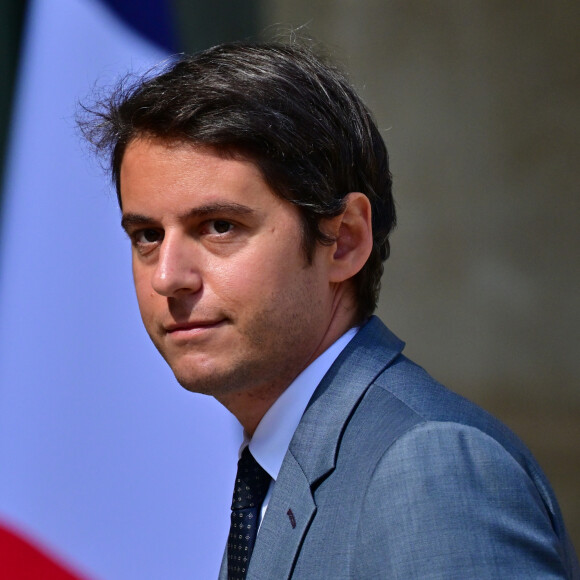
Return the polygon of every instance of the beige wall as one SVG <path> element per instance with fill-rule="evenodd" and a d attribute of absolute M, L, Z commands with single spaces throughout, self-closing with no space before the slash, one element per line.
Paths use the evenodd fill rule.
<path fill-rule="evenodd" d="M 376 116 L 391 154 L 400 224 L 394 236 L 392 257 L 386 265 L 380 311 L 382 317 L 408 344 L 407 353 L 448 386 L 477 401 L 505 420 L 532 448 L 553 481 L 576 546 L 580 546 L 580 195 L 578 184 L 580 156 L 580 3 L 501 0 L 428 2 L 416 0 L 270 0 L 264 3 L 265 25 L 279 24 L 286 29 L 308 24 L 302 33 L 322 41 L 345 67 Z"/>

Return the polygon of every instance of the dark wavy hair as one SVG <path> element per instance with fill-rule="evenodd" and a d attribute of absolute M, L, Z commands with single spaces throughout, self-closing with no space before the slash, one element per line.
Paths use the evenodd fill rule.
<path fill-rule="evenodd" d="M 370 112 L 338 69 L 314 54 L 310 48 L 297 44 L 265 43 L 232 43 L 217 46 L 192 56 L 180 55 L 160 71 L 137 78 L 127 77 L 106 97 L 83 109 L 79 122 L 85 136 L 99 152 L 109 156 L 111 172 L 121 206 L 120 168 L 127 145 L 136 137 L 147 136 L 208 146 L 225 155 L 240 155 L 256 164 L 273 192 L 298 207 L 302 215 L 304 248 L 307 259 L 311 260 L 315 244 L 332 242 L 319 227 L 322 219 L 337 216 L 343 211 L 345 196 L 351 192 L 362 192 L 369 198 L 372 209 L 373 249 L 367 262 L 354 279 L 359 323 L 371 315 L 376 308 L 384 262 L 390 251 L 388 237 L 396 222 L 387 150 Z"/>

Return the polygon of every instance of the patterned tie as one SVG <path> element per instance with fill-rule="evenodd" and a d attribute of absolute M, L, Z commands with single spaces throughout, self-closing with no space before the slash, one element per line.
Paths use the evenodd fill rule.
<path fill-rule="evenodd" d="M 248 567 L 258 529 L 260 509 L 272 478 L 259 466 L 247 447 L 243 451 L 238 464 L 238 468 L 232 503 L 231 522 L 227 548 L 228 552 L 228 580 L 245 580 Z"/>

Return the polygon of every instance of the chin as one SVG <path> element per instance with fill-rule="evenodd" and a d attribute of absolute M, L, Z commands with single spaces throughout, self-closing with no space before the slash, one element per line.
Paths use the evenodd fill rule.
<path fill-rule="evenodd" d="M 211 396 L 215 396 L 235 390 L 235 377 L 231 376 L 227 373 L 221 373 L 214 371 L 209 371 L 193 373 L 190 368 L 187 372 L 180 372 L 174 369 L 174 375 L 179 384 L 185 389 L 191 392 Z"/>

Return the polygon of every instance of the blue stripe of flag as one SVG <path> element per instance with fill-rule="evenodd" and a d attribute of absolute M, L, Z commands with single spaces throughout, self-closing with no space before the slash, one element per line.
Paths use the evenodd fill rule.
<path fill-rule="evenodd" d="M 170 52 L 175 52 L 180 49 L 175 27 L 175 20 L 173 12 L 173 5 L 165 0 L 100 0 L 111 9 L 128 25 L 147 39 Z"/>

